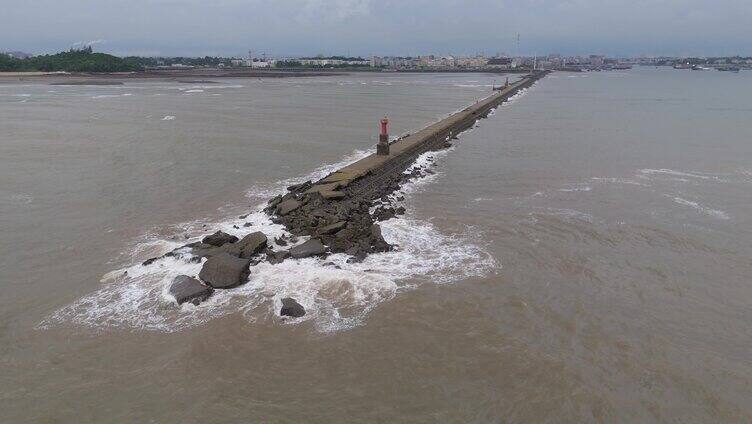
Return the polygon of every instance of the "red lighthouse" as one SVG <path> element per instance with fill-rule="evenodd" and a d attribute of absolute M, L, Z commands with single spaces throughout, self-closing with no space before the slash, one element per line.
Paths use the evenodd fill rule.
<path fill-rule="evenodd" d="M 389 147 L 388 124 L 388 118 L 384 117 L 380 122 L 380 129 L 379 142 L 377 145 L 377 155 L 389 155 Z"/>

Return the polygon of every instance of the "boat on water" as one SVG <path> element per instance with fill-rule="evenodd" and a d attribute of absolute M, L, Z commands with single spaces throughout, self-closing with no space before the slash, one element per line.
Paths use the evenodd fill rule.
<path fill-rule="evenodd" d="M 722 71 L 738 73 L 740 70 L 740 68 L 736 66 L 723 66 L 717 68 L 718 71 Z"/>
<path fill-rule="evenodd" d="M 688 63 L 675 63 L 673 66 L 674 69 L 691 69 L 692 67 L 693 66 Z"/>
<path fill-rule="evenodd" d="M 702 66 L 700 65 L 693 65 L 691 68 L 691 70 L 700 71 L 707 71 L 711 70 L 711 68 Z"/>

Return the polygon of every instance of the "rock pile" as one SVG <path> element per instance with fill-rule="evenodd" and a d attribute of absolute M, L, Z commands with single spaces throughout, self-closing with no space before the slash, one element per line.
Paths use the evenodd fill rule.
<path fill-rule="evenodd" d="M 179 304 L 190 302 L 196 305 L 210 297 L 214 290 L 230 289 L 246 283 L 251 267 L 265 260 L 274 265 L 290 258 L 324 257 L 331 253 L 344 253 L 350 256 L 347 262 L 352 263 L 363 261 L 369 253 L 390 251 L 393 247 L 384 240 L 379 223 L 405 213 L 405 207 L 393 206 L 390 194 L 399 189 L 401 184 L 410 179 L 423 177 L 433 172 L 429 168 L 419 167 L 408 173 L 394 172 L 381 176 L 380 184 L 372 188 L 365 197 L 357 186 L 345 191 L 328 190 L 312 191 L 311 181 L 288 187 L 288 193 L 275 197 L 269 201 L 265 211 L 272 216 L 272 221 L 284 225 L 290 234 L 275 238 L 274 244 L 285 249 L 273 250 L 266 235 L 261 232 L 254 232 L 239 238 L 219 230 L 205 237 L 199 242 L 190 243 L 163 256 L 171 257 L 189 255 L 189 260 L 196 262 L 205 261 L 197 278 L 182 275 L 175 278 L 169 290 Z M 305 309 L 292 298 L 285 298 L 279 315 L 297 317 L 305 315 Z M 161 258 L 151 258 L 142 265 L 150 265 Z M 299 244 L 299 237 L 308 237 L 307 241 Z M 405 199 L 401 196 L 396 196 L 397 202 Z"/>

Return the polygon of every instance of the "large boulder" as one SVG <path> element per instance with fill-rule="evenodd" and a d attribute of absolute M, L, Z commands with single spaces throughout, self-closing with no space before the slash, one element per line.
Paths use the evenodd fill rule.
<path fill-rule="evenodd" d="M 213 288 L 222 289 L 227 289 L 236 287 L 246 282 L 246 279 L 249 273 L 249 269 L 250 259 L 239 258 L 226 253 L 221 254 L 210 257 L 204 264 L 199 274 L 199 278 Z"/>
<path fill-rule="evenodd" d="M 169 289 L 169 293 L 174 297 L 179 305 L 180 305 L 186 302 L 190 302 L 196 305 L 205 300 L 212 294 L 213 290 L 212 288 L 205 285 L 196 279 L 185 275 L 178 275 L 173 281 Z"/>
<path fill-rule="evenodd" d="M 296 318 L 304 316 L 306 312 L 303 306 L 298 303 L 295 299 L 287 297 L 282 299 L 282 307 L 280 311 L 280 316 L 288 316 Z"/>
<path fill-rule="evenodd" d="M 302 202 L 298 201 L 294 199 L 289 199 L 279 203 L 276 207 L 276 213 L 281 216 L 284 216 L 297 209 L 302 205 Z"/>
<path fill-rule="evenodd" d="M 316 239 L 311 239 L 299 245 L 294 247 L 289 250 L 292 257 L 295 258 L 304 258 L 312 256 L 317 256 L 322 255 L 326 253 L 326 247 L 320 240 Z"/>
<path fill-rule="evenodd" d="M 259 253 L 267 246 L 268 240 L 266 235 L 261 232 L 255 232 L 245 236 L 239 241 L 230 246 L 227 253 L 242 258 L 247 259 Z"/>
<path fill-rule="evenodd" d="M 206 237 L 202 241 L 202 243 L 218 247 L 228 243 L 234 243 L 238 241 L 237 237 L 226 233 L 221 231 L 217 231 L 217 232 Z"/>

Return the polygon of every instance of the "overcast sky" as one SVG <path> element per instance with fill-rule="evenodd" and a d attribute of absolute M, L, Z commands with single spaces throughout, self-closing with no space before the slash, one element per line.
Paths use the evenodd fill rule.
<path fill-rule="evenodd" d="M 363 55 L 465 54 L 478 52 L 515 54 L 516 34 L 520 33 L 520 52 L 524 54 L 578 54 L 597 53 L 613 55 L 709 55 L 752 54 L 752 0 L 254 0 L 0 0 L 0 50 L 20 50 L 32 53 L 54 52 L 69 48 L 75 43 L 94 43 L 94 50 L 117 54 L 160 55 L 241 55 L 250 50 L 275 56 L 330 54 Z"/>

